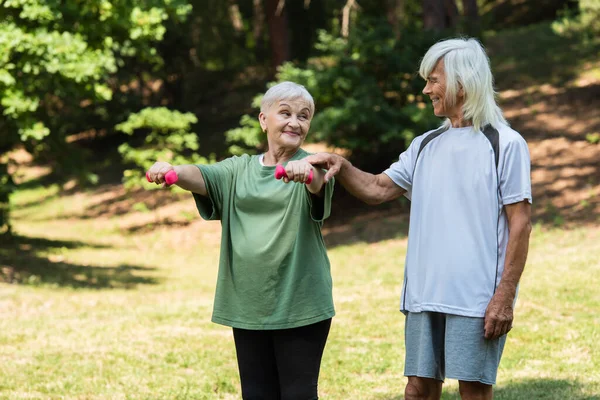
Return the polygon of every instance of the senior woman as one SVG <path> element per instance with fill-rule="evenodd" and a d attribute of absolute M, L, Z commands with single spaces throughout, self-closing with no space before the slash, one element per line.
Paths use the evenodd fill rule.
<path fill-rule="evenodd" d="M 212 165 L 185 165 L 173 166 L 164 162 L 156 162 L 147 173 L 148 179 L 158 184 L 164 184 L 166 174 L 174 170 L 178 176 L 177 185 L 192 192 L 201 216 L 208 220 L 221 220 L 222 232 L 219 269 L 212 322 L 232 327 L 244 399 L 290 399 L 298 400 L 317 399 L 317 384 L 322 356 L 334 312 L 330 265 L 321 233 L 321 225 L 330 213 L 333 182 L 324 183 L 324 171 L 314 168 L 303 159 L 309 154 L 301 148 L 308 132 L 315 108 L 313 98 L 303 86 L 290 82 L 282 82 L 270 88 L 264 95 L 258 120 L 268 140 L 268 150 L 262 155 L 233 157 Z M 287 176 L 281 181 L 274 178 L 277 164 L 284 165 Z"/>

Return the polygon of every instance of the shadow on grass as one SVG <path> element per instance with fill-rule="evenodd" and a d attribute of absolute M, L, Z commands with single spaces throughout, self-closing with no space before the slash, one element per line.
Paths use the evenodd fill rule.
<path fill-rule="evenodd" d="M 158 228 L 166 227 L 171 228 L 181 228 L 189 226 L 193 222 L 190 220 L 178 221 L 167 218 L 165 219 L 159 220 L 149 223 L 147 223 L 131 226 L 122 231 L 129 235 L 136 234 L 141 234 L 148 233 Z"/>
<path fill-rule="evenodd" d="M 144 267 L 124 264 L 116 267 L 109 267 L 75 264 L 63 261 L 62 256 L 42 256 L 37 253 L 63 249 L 90 248 L 106 248 L 106 246 L 89 244 L 83 242 L 54 240 L 16 236 L 10 238 L 2 236 L 0 240 L 0 282 L 37 286 L 49 286 L 79 288 L 104 289 L 122 288 L 130 289 L 142 284 L 155 284 L 159 283 L 158 279 L 151 277 L 141 276 L 137 273 L 151 271 L 155 268 Z"/>
<path fill-rule="evenodd" d="M 590 395 L 584 393 L 585 385 L 580 382 L 555 379 L 528 379 L 500 385 L 494 389 L 494 400 L 528 400 L 532 399 L 539 400 L 600 400 L 600 395 Z M 460 400 L 460 396 L 456 390 L 448 391 L 445 390 L 441 398 L 443 400 Z M 394 394 L 392 395 L 383 395 L 372 398 L 374 400 L 400 400 L 405 399 L 403 395 Z"/>

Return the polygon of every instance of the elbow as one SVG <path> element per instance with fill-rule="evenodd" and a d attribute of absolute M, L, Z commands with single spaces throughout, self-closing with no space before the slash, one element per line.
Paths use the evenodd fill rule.
<path fill-rule="evenodd" d="M 363 201 L 365 203 L 369 205 L 378 205 L 383 203 L 384 202 L 383 198 L 377 196 L 373 196 L 373 197 L 364 198 Z"/>
<path fill-rule="evenodd" d="M 519 232 L 519 234 L 525 236 L 525 237 L 529 237 L 531 233 L 533 228 L 532 223 L 530 218 L 524 216 L 524 217 L 517 220 L 513 226 L 509 226 L 509 231 L 512 231 Z"/>
<path fill-rule="evenodd" d="M 369 205 L 379 205 L 386 202 L 391 200 L 394 198 L 394 194 L 380 179 L 382 174 L 372 177 L 374 178 L 366 188 L 362 197 L 362 201 Z"/>
<path fill-rule="evenodd" d="M 372 205 L 379 205 L 384 203 L 390 200 L 390 198 L 387 192 L 379 191 L 375 191 L 377 192 L 373 192 L 373 194 L 369 199 L 367 204 Z"/>
<path fill-rule="evenodd" d="M 531 233 L 533 228 L 532 225 L 531 219 L 528 218 L 525 224 L 524 230 L 528 237 Z"/>
<path fill-rule="evenodd" d="M 533 228 L 531 218 L 529 214 L 525 214 L 527 215 L 523 215 L 520 222 L 521 228 L 525 234 L 529 236 Z"/>

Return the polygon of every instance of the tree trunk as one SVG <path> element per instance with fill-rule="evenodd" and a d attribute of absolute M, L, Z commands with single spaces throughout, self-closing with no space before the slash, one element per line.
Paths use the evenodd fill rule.
<path fill-rule="evenodd" d="M 463 8 L 466 24 L 466 30 L 469 35 L 474 36 L 478 36 L 480 33 L 480 21 L 477 0 L 462 0 Z"/>
<path fill-rule="evenodd" d="M 282 6 L 284 0 L 266 0 L 266 8 L 267 22 L 269 30 L 269 37 L 271 52 L 271 62 L 274 69 L 276 68 L 289 59 L 289 39 L 287 17 L 285 7 Z"/>
<path fill-rule="evenodd" d="M 458 19 L 458 9 L 454 0 L 422 0 L 424 28 L 428 30 L 440 31 L 446 29 L 456 26 Z"/>
<path fill-rule="evenodd" d="M 9 236 L 11 234 L 10 213 L 10 208 L 9 197 L 13 191 L 14 183 L 8 169 L 8 165 L 0 162 L 0 236 L 5 235 Z"/>
<path fill-rule="evenodd" d="M 264 38 L 263 36 L 265 20 L 265 13 L 263 7 L 263 0 L 253 0 L 253 36 L 255 43 L 255 55 L 258 60 L 265 56 L 266 51 Z"/>
<path fill-rule="evenodd" d="M 455 0 L 444 0 L 445 15 L 446 23 L 446 28 L 451 28 L 455 27 L 458 23 L 459 19 L 459 12 Z"/>
<path fill-rule="evenodd" d="M 445 19 L 445 9 L 442 0 L 423 0 L 422 4 L 423 10 L 423 14 L 424 30 L 434 30 L 438 31 L 446 28 Z"/>
<path fill-rule="evenodd" d="M 404 0 L 386 0 L 386 17 L 392 28 L 396 39 L 400 39 L 400 30 L 404 4 Z"/>

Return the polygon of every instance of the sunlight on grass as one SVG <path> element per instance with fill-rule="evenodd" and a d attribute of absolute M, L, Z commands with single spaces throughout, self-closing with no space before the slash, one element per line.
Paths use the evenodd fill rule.
<path fill-rule="evenodd" d="M 0 325 L 0 397 L 12 399 L 239 399 L 239 381 L 231 330 L 210 322 L 218 256 L 220 224 L 188 218 L 195 210 L 190 197 L 177 198 L 165 208 L 133 211 L 119 216 L 84 217 L 91 198 L 80 194 L 49 198 L 41 204 L 35 202 L 36 196 L 46 197 L 52 190 L 17 193 L 15 203 L 28 206 L 14 213 L 18 250 L 0 246 L 2 259 L 13 260 L 16 272 L 36 279 L 16 285 L 0 284 L 0 311 L 4 317 Z M 522 282 L 514 327 L 507 344 L 498 379 L 496 399 L 587 399 L 600 395 L 600 316 L 600 291 L 600 229 L 589 228 L 566 231 L 535 226 L 529 260 Z M 330 249 L 337 312 L 323 360 L 320 390 L 323 399 L 403 399 L 404 320 L 398 309 L 406 242 L 399 227 L 392 239 L 372 243 L 360 242 L 338 243 Z M 130 235 L 128 227 L 158 221 L 154 214 L 169 215 L 172 221 L 188 220 L 188 226 L 157 225 Z M 459 399 L 456 381 L 446 383 L 443 399 Z"/>

